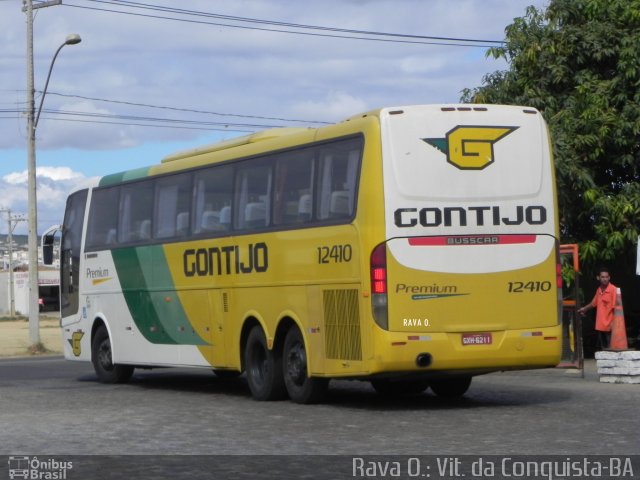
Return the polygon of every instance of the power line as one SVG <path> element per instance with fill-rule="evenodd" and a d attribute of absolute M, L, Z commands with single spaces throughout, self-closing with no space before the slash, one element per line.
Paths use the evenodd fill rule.
<path fill-rule="evenodd" d="M 314 33 L 302 31 L 287 30 L 276 28 L 268 28 L 207 21 L 148 14 L 104 8 L 93 7 L 64 3 L 63 6 L 143 17 L 176 21 L 195 24 L 211 25 L 232 28 L 311 36 L 395 43 L 432 45 L 466 47 L 489 48 L 498 44 L 503 44 L 503 41 L 491 40 L 468 39 L 451 37 L 445 37 L 423 36 L 382 32 L 373 32 L 326 27 L 253 19 L 245 17 L 234 17 L 195 11 L 149 5 L 132 2 L 114 2 L 103 0 L 84 0 L 96 3 L 100 3 L 128 8 L 133 8 L 207 18 L 224 18 L 251 23 L 259 23 L 277 26 L 287 26 L 294 28 L 347 33 L 351 35 L 342 35 L 330 33 Z M 414 40 L 403 40 L 398 38 L 414 38 Z M 396 38 L 378 38 L 380 37 L 398 37 Z M 430 41 L 416 39 L 429 39 Z M 359 35 L 371 35 L 365 37 Z"/>
<path fill-rule="evenodd" d="M 81 99 L 109 103 L 143 107 L 176 111 L 222 116 L 228 116 L 242 118 L 247 118 L 265 120 L 270 120 L 288 122 L 308 123 L 313 124 L 328 124 L 331 122 L 316 121 L 312 120 L 294 119 L 264 116 L 226 113 L 202 110 L 156 105 L 134 102 L 129 101 L 115 100 L 92 97 L 54 92 L 50 91 L 46 94 L 64 97 Z"/>
<path fill-rule="evenodd" d="M 84 0 L 89 2 L 129 6 L 135 8 L 141 8 L 181 14 L 223 19 L 241 22 L 255 23 L 290 27 L 304 29 L 309 29 L 338 32 L 404 38 L 449 41 L 459 41 L 479 43 L 504 43 L 504 41 L 481 39 L 457 38 L 395 33 L 349 29 L 285 22 L 227 15 L 183 9 L 158 5 L 137 2 L 126 0 L 120 0 L 116 2 L 109 0 Z"/>
<path fill-rule="evenodd" d="M 248 133 L 254 133 L 256 130 L 247 130 L 235 128 L 220 128 L 191 126 L 167 125 L 146 124 L 142 123 L 121 122 L 115 121 L 115 122 L 96 120 L 68 119 L 70 118 L 51 118 L 51 120 L 69 122 L 96 124 L 102 124 L 126 126 L 137 126 L 155 128 L 161 128 L 178 129 L 189 130 L 212 131 Z"/>
<path fill-rule="evenodd" d="M 117 121 L 95 120 L 47 117 L 48 120 L 57 121 L 96 124 L 103 124 L 123 126 L 137 126 L 155 128 L 180 129 L 185 130 L 216 131 L 233 132 L 248 133 L 252 133 L 256 131 L 255 129 L 249 130 L 237 128 L 203 127 L 191 125 L 189 126 L 185 126 L 165 124 L 159 125 L 158 124 L 142 123 L 127 121 Z M 0 119 L 20 119 L 19 115 L 0 115 Z"/>
<path fill-rule="evenodd" d="M 273 128 L 279 128 L 285 126 L 274 124 L 257 124 L 234 122 L 221 122 L 201 121 L 159 117 L 116 114 L 62 110 L 45 109 L 42 110 L 48 120 L 53 120 L 80 121 L 88 123 L 106 123 L 130 126 L 166 127 L 171 128 L 211 130 L 234 131 L 245 132 Z M 20 118 L 21 110 L 9 109 L 0 109 L 0 114 L 11 114 L 9 115 L 0 115 L 0 118 L 9 119 L 15 119 Z M 112 122 L 98 121 L 94 119 L 105 119 L 116 120 Z M 63 117 L 77 117 L 84 118 L 86 120 L 65 118 Z"/>
<path fill-rule="evenodd" d="M 224 126 L 236 126 L 260 129 L 269 128 L 277 128 L 282 127 L 285 125 L 262 124 L 257 124 L 230 122 L 222 122 L 202 121 L 168 118 L 131 115 L 90 112 L 63 110 L 56 110 L 44 109 L 43 112 L 49 114 L 75 116 L 119 119 L 122 120 L 147 121 L 172 123 L 188 125 Z"/>
<path fill-rule="evenodd" d="M 74 94 L 68 94 L 52 91 L 48 91 L 47 96 L 56 96 L 68 98 L 73 98 L 115 104 L 175 111 L 219 116 L 245 118 L 252 119 L 299 123 L 328 125 L 332 123 L 324 121 L 278 117 L 220 112 L 188 108 L 149 104 L 122 100 L 107 99 L 103 98 L 86 96 Z M 10 102 L 0 102 L 0 105 L 26 105 L 26 101 L 12 101 Z M 36 89 L 36 93 L 40 94 L 43 92 Z"/>

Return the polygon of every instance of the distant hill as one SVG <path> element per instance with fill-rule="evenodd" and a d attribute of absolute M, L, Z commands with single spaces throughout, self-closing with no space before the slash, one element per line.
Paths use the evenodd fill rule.
<path fill-rule="evenodd" d="M 16 234 L 15 233 L 12 237 L 15 244 L 26 246 L 28 242 L 28 235 Z M 6 234 L 0 234 L 0 243 L 4 243 L 3 244 L 7 242 L 8 235 Z"/>

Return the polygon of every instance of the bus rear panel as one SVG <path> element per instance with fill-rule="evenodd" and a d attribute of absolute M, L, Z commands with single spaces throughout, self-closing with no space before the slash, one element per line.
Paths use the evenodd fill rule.
<path fill-rule="evenodd" d="M 561 346 L 559 306 L 560 283 L 557 267 L 557 218 L 551 154 L 546 126 L 538 112 L 528 108 L 493 106 L 431 106 L 394 109 L 381 112 L 386 239 L 372 254 L 372 271 L 381 262 L 374 257 L 384 257 L 384 270 L 378 273 L 387 285 L 371 283 L 374 315 L 382 333 L 375 338 L 381 353 L 381 371 L 481 372 L 503 369 L 554 366 L 559 362 Z"/>

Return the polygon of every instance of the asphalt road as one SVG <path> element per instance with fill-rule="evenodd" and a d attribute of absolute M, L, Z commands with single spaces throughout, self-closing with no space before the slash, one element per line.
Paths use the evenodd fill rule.
<path fill-rule="evenodd" d="M 562 370 L 499 373 L 476 377 L 464 399 L 447 402 L 431 394 L 389 400 L 379 397 L 367 382 L 332 381 L 328 402 L 321 405 L 299 405 L 288 402 L 258 402 L 251 399 L 244 377 L 231 380 L 218 378 L 209 371 L 181 369 L 137 370 L 129 385 L 99 385 L 90 364 L 70 362 L 58 357 L 0 359 L 0 455 L 176 454 L 285 455 L 309 454 L 316 455 L 418 455 L 597 454 L 626 455 L 639 453 L 640 437 L 638 417 L 640 386 L 600 384 L 590 363 L 585 377 Z"/>

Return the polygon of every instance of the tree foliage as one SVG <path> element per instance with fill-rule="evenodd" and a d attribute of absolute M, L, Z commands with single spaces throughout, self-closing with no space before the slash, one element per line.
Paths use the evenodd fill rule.
<path fill-rule="evenodd" d="M 529 6 L 524 17 L 514 19 L 514 23 L 507 27 L 505 45 L 488 50 L 486 55 L 506 59 L 509 69 L 495 72 L 484 77 L 482 86 L 463 91 L 462 102 L 527 105 L 539 109 L 549 124 L 554 144 L 559 201 L 562 243 L 580 243 L 581 259 L 589 264 L 612 263 L 631 265 L 640 228 L 640 0 L 551 0 L 545 12 Z"/>

